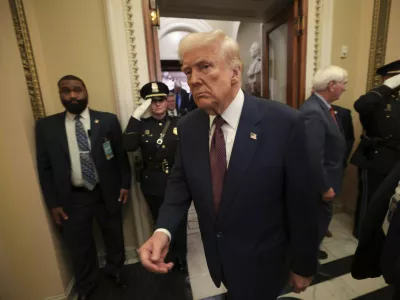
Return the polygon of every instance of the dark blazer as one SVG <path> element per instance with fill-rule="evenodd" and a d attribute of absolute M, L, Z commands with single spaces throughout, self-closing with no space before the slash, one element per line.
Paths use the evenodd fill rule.
<path fill-rule="evenodd" d="M 70 199 L 72 183 L 71 182 L 71 168 L 67 136 L 65 125 L 65 112 L 44 118 L 38 121 L 36 127 L 36 136 L 37 164 L 40 182 L 44 198 L 46 203 L 49 208 L 62 207 L 67 210 Z M 131 174 L 129 162 L 127 156 L 122 147 L 122 134 L 120 125 L 117 118 L 114 114 L 90 110 L 91 130 L 89 135 L 91 140 L 91 152 L 99 178 L 99 182 L 102 193 L 108 209 L 110 212 L 114 212 L 121 205 L 118 201 L 120 188 L 129 189 L 131 181 Z M 103 147 L 104 138 L 110 141 L 114 156 L 110 161 L 106 159 Z"/>
<path fill-rule="evenodd" d="M 399 284 L 400 274 L 400 263 L 399 259 L 400 249 L 400 211 L 398 208 L 393 217 L 387 236 L 385 236 L 382 229 L 382 225 L 387 212 L 391 197 L 394 193 L 400 179 L 400 163 L 397 163 L 393 170 L 382 183 L 372 197 L 367 213 L 363 221 L 359 244 L 356 251 L 352 267 L 352 276 L 357 279 L 363 279 L 373 277 L 378 277 L 383 275 L 387 283 L 394 283 Z"/>
<path fill-rule="evenodd" d="M 225 181 L 221 204 L 218 215 L 215 211 L 213 202 L 210 173 L 209 140 L 210 123 L 208 114 L 199 109 L 193 111 L 178 122 L 178 143 L 176 160 L 169 179 L 164 203 L 160 210 L 157 228 L 167 228 L 173 235 L 193 200 L 197 214 L 208 266 L 212 278 L 217 287 L 223 279 L 228 287 L 232 299 L 276 299 L 287 280 L 289 269 L 302 276 L 311 276 L 316 272 L 317 262 L 316 256 L 318 247 L 316 209 L 315 191 L 310 180 L 311 172 L 306 144 L 304 121 L 298 112 L 277 102 L 257 98 L 246 94 Z"/>
<path fill-rule="evenodd" d="M 178 106 L 178 102 L 176 102 L 176 108 L 181 117 L 185 115 L 189 112 L 196 108 L 197 108 L 197 106 L 194 101 L 193 96 L 186 91 L 182 87 L 180 92 L 181 98 L 181 104 L 179 108 Z M 177 93 L 173 90 L 170 91 L 173 92 L 176 94 Z"/>
<path fill-rule="evenodd" d="M 346 142 L 346 146 L 345 165 L 346 166 L 352 150 L 354 143 L 355 139 L 354 134 L 354 130 L 351 112 L 351 110 L 335 105 L 331 105 L 334 109 L 338 122 L 341 124 L 345 138 Z"/>
<path fill-rule="evenodd" d="M 308 143 L 313 165 L 315 169 L 315 177 L 318 184 L 318 189 L 320 194 L 324 194 L 331 186 L 334 190 L 336 195 L 340 195 L 342 187 L 343 168 L 344 168 L 343 162 L 345 158 L 346 150 L 346 142 L 341 127 L 336 124 L 326 104 L 317 96 L 314 94 L 299 108 L 306 120 L 306 128 L 308 136 Z"/>

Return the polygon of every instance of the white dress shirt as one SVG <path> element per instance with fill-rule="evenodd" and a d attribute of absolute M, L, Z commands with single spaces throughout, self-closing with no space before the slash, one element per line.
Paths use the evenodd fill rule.
<path fill-rule="evenodd" d="M 171 116 L 176 116 L 174 117 L 178 116 L 177 111 L 176 109 L 172 110 L 168 110 L 168 115 Z"/>
<path fill-rule="evenodd" d="M 225 111 L 223 112 L 221 116 L 225 121 L 226 123 L 222 126 L 222 130 L 224 135 L 226 150 L 227 167 L 228 167 L 236 135 L 237 129 L 239 124 L 240 118 L 242 112 L 244 101 L 244 92 L 240 89 L 235 98 Z M 216 116 L 209 115 L 209 119 L 210 123 L 209 140 L 209 146 L 211 146 L 211 142 L 213 134 L 215 130 L 215 126 L 213 122 Z M 154 232 L 163 232 L 168 235 L 168 236 L 171 241 L 171 233 L 166 229 L 160 228 Z"/>
<path fill-rule="evenodd" d="M 84 187 L 84 182 L 82 176 L 81 166 L 80 159 L 80 153 L 77 141 L 76 134 L 75 124 L 76 124 L 75 118 L 76 114 L 69 113 L 67 110 L 66 115 L 65 122 L 67 137 L 70 158 L 71 166 L 71 177 L 72 185 L 76 187 Z M 80 115 L 86 133 L 88 137 L 89 147 L 91 147 L 91 143 L 87 132 L 91 129 L 90 115 L 87 107 Z M 96 178 L 98 179 L 97 171 L 96 173 Z"/>

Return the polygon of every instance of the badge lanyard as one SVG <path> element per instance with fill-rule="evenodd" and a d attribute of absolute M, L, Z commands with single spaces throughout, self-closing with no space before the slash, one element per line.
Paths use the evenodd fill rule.
<path fill-rule="evenodd" d="M 158 138 L 156 142 L 158 146 L 156 147 L 160 147 L 163 144 L 163 140 L 168 129 L 170 125 L 171 121 L 168 119 L 161 133 L 159 138 Z"/>

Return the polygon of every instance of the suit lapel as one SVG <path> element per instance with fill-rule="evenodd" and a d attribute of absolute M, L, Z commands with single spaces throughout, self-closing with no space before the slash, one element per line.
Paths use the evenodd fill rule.
<path fill-rule="evenodd" d="M 101 121 L 99 115 L 96 111 L 90 110 L 89 111 L 90 115 L 90 119 L 91 127 L 89 136 L 91 143 L 91 148 L 92 150 L 95 149 L 95 143 L 97 142 L 100 131 Z"/>
<path fill-rule="evenodd" d="M 338 121 L 336 117 L 337 124 L 333 118 L 329 109 L 326 105 L 318 96 L 314 95 L 315 98 L 320 107 L 326 116 L 330 125 L 337 133 L 342 135 L 343 134 L 339 120 Z"/>
<path fill-rule="evenodd" d="M 320 98 L 315 95 L 314 96 L 316 99 L 317 103 L 318 103 L 325 114 L 327 118 L 330 125 L 341 141 L 343 147 L 346 147 L 346 142 L 343 129 L 341 123 L 337 118 L 336 116 L 337 123 L 338 124 L 336 124 L 334 119 L 329 110 L 326 106 L 325 103 L 324 104 Z"/>
<path fill-rule="evenodd" d="M 337 124 L 339 125 L 340 133 L 341 131 L 342 135 L 346 135 L 345 134 L 342 122 L 341 123 L 341 118 L 339 114 L 339 111 L 334 109 L 335 115 L 336 121 L 337 119 Z"/>
<path fill-rule="evenodd" d="M 212 193 L 212 188 L 210 166 L 209 146 L 209 142 L 210 122 L 208 114 L 203 111 L 200 112 L 199 117 L 195 126 L 199 134 L 195 136 L 192 140 L 192 145 L 190 153 L 193 162 L 195 166 L 194 168 L 198 174 L 199 181 L 202 186 L 201 190 L 204 191 L 204 196 L 203 194 L 205 204 L 213 220 L 215 220 L 215 211 Z"/>
<path fill-rule="evenodd" d="M 221 204 L 218 217 L 218 223 L 221 223 L 224 217 L 233 203 L 238 192 L 238 188 L 242 185 L 242 180 L 245 175 L 245 173 L 251 162 L 256 151 L 258 144 L 257 136 L 259 135 L 259 128 L 257 124 L 260 118 L 255 101 L 253 101 L 252 97 L 245 94 L 245 100 L 244 102 L 241 116 L 237 130 L 225 181 Z"/>
<path fill-rule="evenodd" d="M 57 120 L 57 127 L 55 131 L 56 133 L 57 131 L 57 136 L 59 140 L 59 142 L 63 151 L 68 158 L 68 160 L 70 159 L 69 152 L 67 135 L 66 128 L 66 122 L 65 120 L 66 116 L 66 112 L 62 113 L 60 113 Z"/>

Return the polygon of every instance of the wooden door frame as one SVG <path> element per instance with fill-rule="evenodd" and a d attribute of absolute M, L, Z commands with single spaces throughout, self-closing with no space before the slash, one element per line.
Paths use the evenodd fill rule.
<path fill-rule="evenodd" d="M 156 80 L 160 81 L 162 77 L 161 70 L 161 65 L 159 47 L 158 32 L 158 28 L 152 25 L 150 13 L 151 13 L 152 6 L 151 1 L 147 0 L 142 0 L 142 7 L 144 23 L 145 37 L 147 53 L 147 57 L 149 77 L 149 81 L 156 81 Z"/>
<path fill-rule="evenodd" d="M 305 99 L 306 58 L 307 38 L 307 16 L 308 0 L 295 0 L 292 6 L 276 16 L 264 23 L 262 31 L 263 39 L 263 97 L 269 98 L 269 40 L 269 34 L 284 23 L 288 23 L 287 68 L 287 77 L 286 104 L 294 108 L 298 108 Z M 302 30 L 301 35 L 297 35 L 297 21 L 300 15 L 303 21 L 299 24 Z"/>

